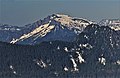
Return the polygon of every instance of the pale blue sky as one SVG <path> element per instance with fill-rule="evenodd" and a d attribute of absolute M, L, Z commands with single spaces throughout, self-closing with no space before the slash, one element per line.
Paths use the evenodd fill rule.
<path fill-rule="evenodd" d="M 102 19 L 115 19 L 119 18 L 120 20 L 120 0 L 0 0 L 0 23 L 4 23 L 13 25 L 17 25 L 22 26 L 26 24 L 32 23 L 37 20 L 42 19 L 45 17 L 54 13 L 62 13 L 67 14 L 71 16 L 80 17 L 95 21 L 100 21 Z"/>

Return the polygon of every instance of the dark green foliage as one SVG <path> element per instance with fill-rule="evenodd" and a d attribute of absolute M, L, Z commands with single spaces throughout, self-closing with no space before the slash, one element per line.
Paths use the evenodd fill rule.
<path fill-rule="evenodd" d="M 117 64 L 116 61 L 120 60 L 120 36 L 119 31 L 115 31 L 111 29 L 108 27 L 102 27 L 95 25 L 91 25 L 87 27 L 86 28 L 78 37 L 77 37 L 75 42 L 65 42 L 59 41 L 43 42 L 37 45 L 32 46 L 28 45 L 19 45 L 0 42 L 0 78 L 46 78 L 119 78 L 120 76 L 120 65 Z M 78 66 L 79 71 L 64 71 L 63 69 L 65 66 L 69 68 L 69 70 L 73 68 L 73 65 L 70 59 L 70 55 L 72 55 L 74 59 L 77 59 L 76 51 L 80 52 L 85 60 L 85 62 L 84 63 L 80 63 L 76 62 Z M 35 63 L 34 59 L 38 59 L 38 60 L 42 59 L 47 65 L 47 67 L 46 68 L 42 68 Z M 106 63 L 107 64 L 103 65 L 97 60 L 101 57 L 103 57 L 106 59 Z M 14 72 L 10 69 L 10 65 L 13 65 L 15 69 L 15 70 L 18 74 L 16 75 L 12 73 Z M 79 46 L 81 43 L 81 45 L 86 44 L 90 44 L 85 47 L 83 46 Z M 64 49 L 66 46 L 68 50 L 68 52 L 67 53 Z M 59 50 L 58 48 L 59 46 Z"/>

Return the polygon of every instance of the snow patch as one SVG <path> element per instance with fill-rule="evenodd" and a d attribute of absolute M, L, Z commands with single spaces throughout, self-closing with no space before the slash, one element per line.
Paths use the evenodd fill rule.
<path fill-rule="evenodd" d="M 79 52 L 76 52 L 78 56 L 78 59 L 79 63 L 82 63 L 86 61 L 84 60 Z"/>
<path fill-rule="evenodd" d="M 60 47 L 58 45 L 57 50 L 60 50 Z"/>
<path fill-rule="evenodd" d="M 113 48 L 113 43 L 111 35 L 110 38 L 110 44 Z"/>
<path fill-rule="evenodd" d="M 88 43 L 86 44 L 80 44 L 79 47 L 89 49 L 93 48 L 93 46 Z"/>
<path fill-rule="evenodd" d="M 117 63 L 119 66 L 120 64 L 120 60 L 117 60 L 116 64 Z"/>
<path fill-rule="evenodd" d="M 68 71 L 68 68 L 66 67 L 64 67 L 64 71 Z"/>
<path fill-rule="evenodd" d="M 99 31 L 95 30 L 94 34 L 98 34 L 96 33 Z"/>
<path fill-rule="evenodd" d="M 80 69 L 77 68 L 77 64 L 71 54 L 70 58 L 71 56 L 70 60 L 72 61 L 73 67 L 73 71 L 78 71 Z"/>
<path fill-rule="evenodd" d="M 66 47 L 63 49 L 67 52 L 68 52 L 68 48 Z"/>
<path fill-rule="evenodd" d="M 11 64 L 9 67 L 11 70 L 13 74 L 18 75 L 13 66 Z M 20 75 L 20 74 L 19 73 L 19 75 Z"/>
<path fill-rule="evenodd" d="M 114 26 L 110 27 L 110 28 L 116 31 L 119 31 L 120 30 L 120 26 Z"/>
<path fill-rule="evenodd" d="M 106 63 L 106 59 L 103 57 L 102 57 L 98 59 L 101 64 L 105 65 Z"/>
<path fill-rule="evenodd" d="M 17 72 L 15 71 L 12 72 L 15 74 L 17 74 Z"/>
<path fill-rule="evenodd" d="M 49 43 L 52 44 L 51 40 Z"/>
<path fill-rule="evenodd" d="M 87 39 L 88 39 L 88 36 L 86 35 L 83 36 Z"/>
<path fill-rule="evenodd" d="M 35 61 L 37 65 L 41 67 L 42 68 L 44 68 L 48 66 L 42 61 L 44 60 L 39 59 L 41 60 L 36 59 L 32 60 Z"/>
<path fill-rule="evenodd" d="M 14 66 L 10 65 L 10 69 L 13 69 L 13 67 Z"/>

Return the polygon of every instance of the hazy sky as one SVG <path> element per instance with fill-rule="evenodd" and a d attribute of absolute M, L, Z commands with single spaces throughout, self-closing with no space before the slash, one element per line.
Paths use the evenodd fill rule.
<path fill-rule="evenodd" d="M 37 20 L 42 19 L 45 17 L 54 13 L 62 13 L 67 14 L 71 16 L 78 17 L 86 18 L 90 20 L 97 21 L 101 20 L 102 19 L 114 19 L 119 18 L 120 20 L 120 0 L 0 0 L 0 23 L 10 24 L 13 25 L 17 25 L 21 26 L 27 24 L 32 23 Z"/>

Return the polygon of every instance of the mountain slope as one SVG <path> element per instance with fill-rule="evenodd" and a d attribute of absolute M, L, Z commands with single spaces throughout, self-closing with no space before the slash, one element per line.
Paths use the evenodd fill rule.
<path fill-rule="evenodd" d="M 120 36 L 119 31 L 116 31 L 112 29 L 107 26 L 101 26 L 103 27 L 94 24 L 90 24 L 92 25 L 87 26 L 82 33 L 80 33 L 74 42 L 56 41 L 51 41 L 43 42 L 37 45 L 32 46 L 28 45 L 18 45 L 14 44 L 2 43 L 0 41 L 0 50 L 1 48 L 0 55 L 0 77 L 2 78 L 6 77 L 19 78 L 32 78 L 30 77 L 36 78 L 40 78 L 38 77 L 45 78 L 66 78 L 70 77 L 75 78 L 97 78 L 119 78 L 120 76 Z"/>

